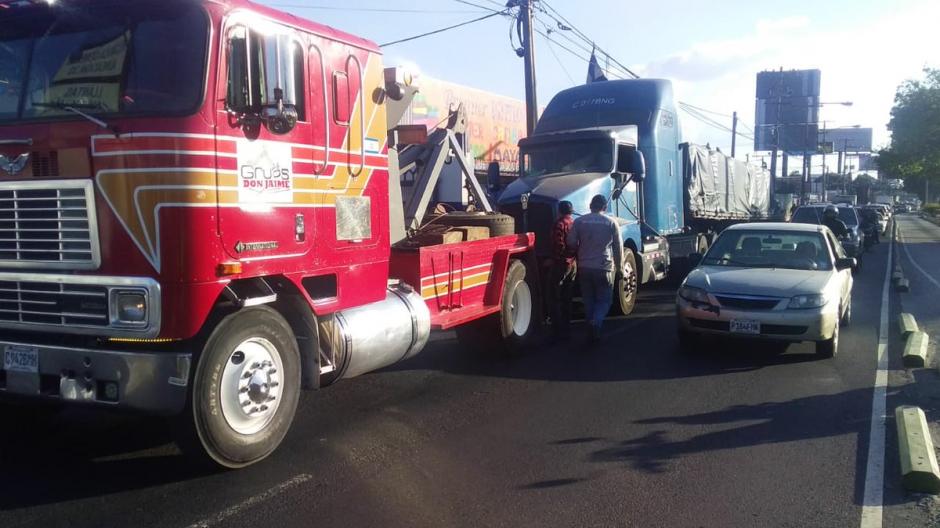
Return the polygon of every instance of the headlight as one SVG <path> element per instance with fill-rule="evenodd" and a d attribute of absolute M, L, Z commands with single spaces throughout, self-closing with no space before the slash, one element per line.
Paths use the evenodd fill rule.
<path fill-rule="evenodd" d="M 144 293 L 136 291 L 116 291 L 114 299 L 114 322 L 120 324 L 139 325 L 147 323 L 147 299 Z"/>
<path fill-rule="evenodd" d="M 824 306 L 827 301 L 824 295 L 820 294 L 811 294 L 809 295 L 798 295 L 791 298 L 788 307 L 790 309 L 803 309 L 818 308 Z"/>
<path fill-rule="evenodd" d="M 704 290 L 699 288 L 682 285 L 678 291 L 679 296 L 689 301 L 702 303 L 706 304 L 710 304 L 707 292 Z"/>

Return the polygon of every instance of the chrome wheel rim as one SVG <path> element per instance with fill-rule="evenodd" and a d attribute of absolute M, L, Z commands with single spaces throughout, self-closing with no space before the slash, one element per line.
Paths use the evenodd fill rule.
<path fill-rule="evenodd" d="M 525 335 L 531 323 L 532 311 L 532 297 L 530 289 L 525 281 L 520 281 L 513 291 L 510 301 L 510 318 L 514 334 L 520 336 Z"/>
<path fill-rule="evenodd" d="M 637 276 L 633 264 L 629 262 L 624 262 L 624 271 L 622 281 L 622 287 L 624 294 L 624 299 L 629 303 L 632 299 L 636 290 L 637 280 Z"/>
<path fill-rule="evenodd" d="M 263 430 L 273 419 L 281 401 L 283 364 L 277 348 L 268 340 L 260 337 L 253 337 L 244 341 L 234 348 L 227 358 L 220 382 L 220 399 L 223 418 L 232 429 L 241 435 L 251 435 Z"/>

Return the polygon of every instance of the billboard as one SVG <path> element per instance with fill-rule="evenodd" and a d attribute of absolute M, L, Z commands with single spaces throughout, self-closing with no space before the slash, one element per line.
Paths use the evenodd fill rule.
<path fill-rule="evenodd" d="M 871 152 L 872 148 L 872 128 L 834 128 L 819 131 L 819 139 L 820 143 L 826 142 L 832 143 L 834 151 L 861 152 Z"/>
<path fill-rule="evenodd" d="M 762 71 L 757 74 L 756 91 L 755 127 L 755 151 L 764 151 L 778 149 L 795 153 L 817 150 L 819 98 L 821 70 L 798 70 L 782 71 Z"/>
<path fill-rule="evenodd" d="M 516 171 L 518 166 L 518 140 L 526 136 L 526 112 L 524 101 L 494 94 L 489 92 L 436 79 L 423 75 L 419 79 L 419 91 L 402 121 L 405 124 L 424 124 L 431 130 L 447 118 L 449 109 L 463 102 L 467 115 L 467 139 L 476 170 L 485 170 L 489 162 L 498 161 L 503 172 Z"/>

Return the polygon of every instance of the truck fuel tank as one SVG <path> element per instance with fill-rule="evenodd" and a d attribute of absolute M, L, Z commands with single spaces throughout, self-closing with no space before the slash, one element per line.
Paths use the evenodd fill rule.
<path fill-rule="evenodd" d="M 385 300 L 339 312 L 320 322 L 320 332 L 321 354 L 329 356 L 343 378 L 349 378 L 382 368 L 416 355 L 427 343 L 430 332 L 430 312 L 423 298 L 409 285 L 400 282 L 389 286 Z"/>

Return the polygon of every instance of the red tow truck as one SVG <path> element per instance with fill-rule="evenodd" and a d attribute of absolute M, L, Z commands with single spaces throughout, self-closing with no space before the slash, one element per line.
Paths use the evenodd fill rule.
<path fill-rule="evenodd" d="M 463 336 L 500 339 L 506 348 L 523 345 L 538 326 L 536 277 L 532 260 L 533 234 L 515 234 L 511 218 L 493 213 L 454 139 L 464 125 L 462 112 L 454 112 L 448 125 L 416 140 L 397 125 L 416 87 L 406 72 L 383 68 L 381 52 L 373 42 L 243 0 L 0 0 L 0 235 L 0 399 L 102 406 L 173 417 L 183 446 L 223 467 L 243 467 L 274 452 L 293 422 L 301 389 L 314 389 L 406 359 L 421 351 L 432 329 L 458 328 Z M 477 211 L 431 216 L 431 194 L 443 164 L 460 163 Z"/>

